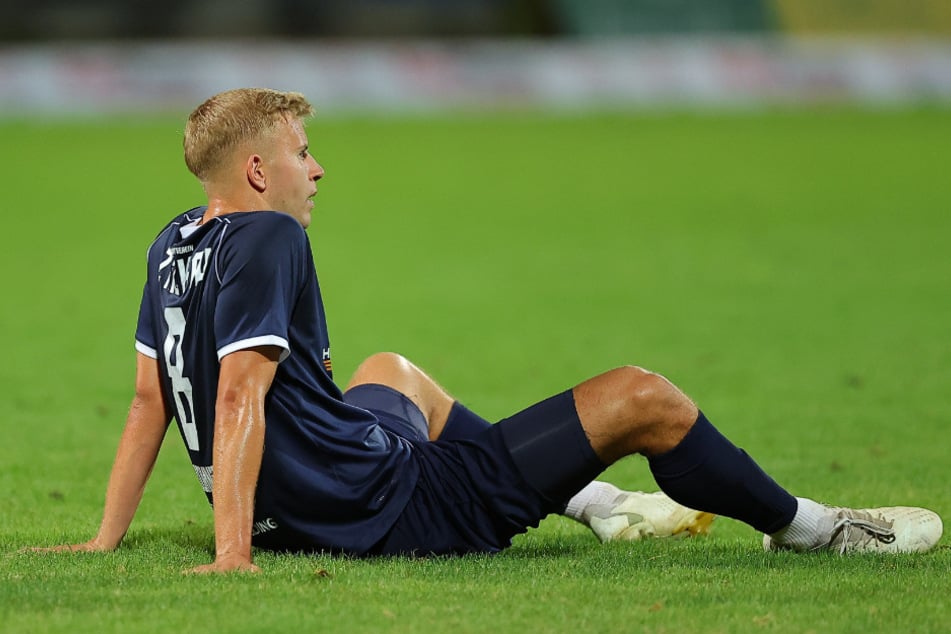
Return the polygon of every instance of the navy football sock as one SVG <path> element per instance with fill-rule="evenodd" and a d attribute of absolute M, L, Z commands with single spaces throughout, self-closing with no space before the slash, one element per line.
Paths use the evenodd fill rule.
<path fill-rule="evenodd" d="M 758 466 L 748 454 L 731 443 L 700 413 L 696 422 L 680 444 L 668 452 L 648 459 L 651 470 L 660 488 L 673 499 L 688 507 L 740 520 L 765 533 L 772 533 L 785 527 L 792 521 L 797 509 L 797 500 L 779 485 Z"/>
<path fill-rule="evenodd" d="M 490 423 L 462 405 L 459 401 L 455 401 L 452 407 L 442 432 L 439 437 L 440 440 L 456 440 L 460 439 L 471 438 L 490 427 Z"/>

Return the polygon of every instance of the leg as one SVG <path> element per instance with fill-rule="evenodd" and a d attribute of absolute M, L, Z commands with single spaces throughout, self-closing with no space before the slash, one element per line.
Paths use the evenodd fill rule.
<path fill-rule="evenodd" d="M 607 483 L 595 481 L 586 486 L 568 501 L 561 513 L 588 526 L 601 541 L 620 540 L 634 540 L 649 536 L 664 536 L 684 534 L 701 534 L 707 532 L 714 516 L 681 506 L 662 493 L 648 493 L 623 491 Z M 378 353 L 368 358 L 360 365 L 348 384 L 346 390 L 368 384 L 382 384 L 398 391 L 410 399 L 421 411 L 427 420 L 429 440 L 467 438 L 475 436 L 489 427 L 490 423 L 467 409 L 454 399 L 424 371 L 400 355 L 393 353 Z"/>
<path fill-rule="evenodd" d="M 690 400 L 660 375 L 631 367 L 617 369 L 589 380 L 575 388 L 574 393 L 578 415 L 595 451 L 604 462 L 609 464 L 624 456 L 635 453 L 655 454 L 667 451 L 679 443 L 697 418 L 698 409 Z M 425 416 L 430 428 L 430 439 L 439 438 L 455 401 L 435 380 L 403 356 L 395 353 L 383 352 L 372 355 L 360 365 L 347 385 L 346 390 L 365 384 L 380 384 L 393 388 L 413 401 Z"/>
<path fill-rule="evenodd" d="M 661 454 L 671 450 L 681 442 L 698 418 L 699 411 L 692 401 L 663 376 L 636 367 L 628 366 L 613 370 L 588 380 L 574 388 L 573 393 L 578 416 L 594 450 L 605 463 L 610 464 L 625 456 L 640 453 L 648 456 Z"/>
<path fill-rule="evenodd" d="M 440 436 L 444 428 L 455 401 L 447 392 L 422 370 L 400 355 L 394 353 L 384 352 L 372 355 L 359 366 L 347 386 L 347 390 L 363 384 L 379 384 L 387 386 L 405 395 L 419 408 L 427 420 L 430 440 L 434 440 Z"/>
<path fill-rule="evenodd" d="M 659 486 L 674 499 L 687 506 L 739 519 L 768 534 L 763 543 L 767 549 L 789 548 L 794 550 L 835 549 L 842 551 L 905 552 L 930 550 L 940 538 L 943 527 L 939 516 L 926 509 L 903 507 L 858 510 L 826 507 L 806 498 L 794 498 L 765 474 L 747 454 L 722 436 L 684 394 L 661 376 L 637 368 L 630 367 L 613 370 L 577 386 L 573 392 L 578 417 L 595 453 L 607 463 L 632 453 L 645 454 Z"/>
<path fill-rule="evenodd" d="M 674 499 L 688 507 L 739 519 L 765 532 L 773 532 L 789 524 L 796 512 L 796 500 L 759 469 L 749 456 L 737 448 L 711 426 L 688 397 L 662 376 L 636 367 L 628 366 L 609 371 L 577 386 L 573 392 L 578 419 L 594 451 L 607 465 L 624 456 L 637 453 L 647 456 L 653 474 L 661 488 Z"/>
<path fill-rule="evenodd" d="M 710 518 L 717 513 L 743 521 L 769 535 L 763 544 L 769 549 L 790 548 L 797 550 L 836 548 L 845 551 L 907 552 L 929 550 L 940 539 L 943 524 L 937 515 L 924 509 L 900 507 L 854 511 L 850 509 L 830 509 L 805 498 L 794 498 L 761 470 L 749 456 L 720 434 L 681 391 L 660 375 L 635 367 L 621 367 L 591 379 L 574 388 L 569 412 L 562 404 L 556 409 L 536 406 L 521 414 L 523 420 L 535 418 L 527 436 L 508 426 L 507 441 L 511 455 L 535 453 L 523 462 L 523 475 L 537 490 L 548 494 L 544 473 L 556 453 L 558 434 L 550 434 L 547 424 L 566 429 L 575 423 L 584 431 L 582 441 L 602 467 L 634 452 L 647 456 L 654 478 L 669 496 L 684 506 L 708 512 L 694 515 L 698 518 Z M 415 403 L 427 420 L 431 441 L 442 436 L 455 411 L 470 430 L 489 425 L 465 409 L 423 371 L 398 354 L 381 353 L 368 358 L 357 371 L 347 388 L 370 383 L 382 384 L 401 392 Z M 557 494 L 570 490 L 564 501 L 581 488 L 581 496 L 596 491 L 600 483 L 589 484 L 599 465 L 586 466 L 578 483 L 560 483 Z M 581 516 L 603 540 L 595 525 L 598 514 L 582 510 Z M 651 500 L 647 510 L 656 511 L 657 505 Z M 532 430 L 541 430 L 537 439 Z"/>

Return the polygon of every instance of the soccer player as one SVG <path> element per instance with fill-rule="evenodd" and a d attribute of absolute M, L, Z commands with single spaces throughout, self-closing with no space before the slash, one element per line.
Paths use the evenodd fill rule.
<path fill-rule="evenodd" d="M 789 494 L 717 430 L 689 398 L 662 376 L 634 366 L 612 369 L 492 425 L 464 407 L 420 369 L 396 353 L 379 353 L 362 363 L 342 394 L 332 379 L 331 349 L 307 229 L 322 169 L 310 153 L 303 122 L 313 111 L 301 94 L 243 88 L 214 95 L 191 114 L 185 130 L 184 151 L 187 166 L 203 184 L 209 203 L 178 216 L 159 233 L 149 250 L 146 279 L 136 332 L 137 370 L 134 397 L 108 486 L 99 534 L 86 543 L 53 548 L 63 550 L 114 550 L 131 522 L 170 420 L 174 415 L 199 480 L 214 507 L 216 559 L 194 572 L 253 571 L 252 546 L 274 550 L 339 552 L 360 555 L 495 552 L 550 513 L 562 512 L 588 524 L 602 540 L 704 532 L 715 514 L 736 518 L 763 532 L 765 549 L 898 553 L 930 550 L 942 536 L 942 520 L 932 511 L 907 506 L 856 510 L 829 506 Z M 663 494 L 627 493 L 594 479 L 612 462 L 633 453 L 644 454 Z"/>

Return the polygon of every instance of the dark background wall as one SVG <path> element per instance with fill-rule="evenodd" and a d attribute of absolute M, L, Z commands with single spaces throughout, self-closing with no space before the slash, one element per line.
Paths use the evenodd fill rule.
<path fill-rule="evenodd" d="M 253 36 L 264 37 L 400 37 L 614 35 L 622 34 L 702 32 L 741 32 L 776 29 L 780 17 L 777 0 L 175 0 L 128 0 L 0 0 L 0 38 L 7 41 L 63 39 L 102 39 Z"/>

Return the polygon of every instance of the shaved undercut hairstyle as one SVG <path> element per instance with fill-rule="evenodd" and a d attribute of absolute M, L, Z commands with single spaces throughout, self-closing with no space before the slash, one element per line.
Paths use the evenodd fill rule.
<path fill-rule="evenodd" d="M 241 144 L 271 130 L 277 122 L 290 117 L 301 119 L 311 116 L 315 110 L 302 94 L 257 88 L 244 88 L 222 92 L 208 99 L 194 110 L 189 117 L 185 129 L 183 144 L 185 161 L 188 169 L 203 183 L 219 168 L 229 152 Z"/>

